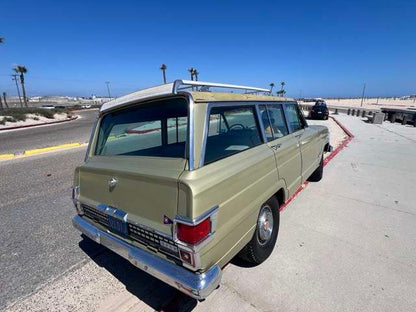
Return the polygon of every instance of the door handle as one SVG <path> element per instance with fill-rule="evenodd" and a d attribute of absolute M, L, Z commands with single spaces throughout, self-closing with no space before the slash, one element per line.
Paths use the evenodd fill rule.
<path fill-rule="evenodd" d="M 281 147 L 281 144 L 275 144 L 277 145 L 273 145 L 270 147 L 276 150 Z"/>
<path fill-rule="evenodd" d="M 302 135 L 303 134 L 299 134 L 294 136 L 297 138 L 300 138 Z"/>

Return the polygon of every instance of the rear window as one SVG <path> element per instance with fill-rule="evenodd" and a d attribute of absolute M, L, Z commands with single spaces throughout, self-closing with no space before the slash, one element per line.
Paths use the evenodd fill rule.
<path fill-rule="evenodd" d="M 236 106 L 234 107 L 215 107 L 211 109 L 209 120 L 208 133 L 205 152 L 205 164 L 207 164 L 232 155 L 253 147 L 262 143 L 259 130 L 258 123 L 256 118 L 254 106 Z"/>
<path fill-rule="evenodd" d="M 185 158 L 187 136 L 188 118 L 188 105 L 186 100 L 181 98 L 172 99 L 148 103 L 135 106 L 111 113 L 104 116 L 101 122 L 95 151 L 95 155 L 108 156 L 122 155 L 129 156 L 147 156 L 164 157 Z"/>

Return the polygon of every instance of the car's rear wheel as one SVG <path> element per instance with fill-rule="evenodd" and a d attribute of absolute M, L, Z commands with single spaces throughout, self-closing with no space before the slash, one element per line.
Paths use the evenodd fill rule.
<path fill-rule="evenodd" d="M 317 182 L 321 180 L 323 176 L 323 155 L 322 155 L 319 166 L 318 167 L 312 174 L 309 178 L 308 181 L 313 182 Z"/>
<path fill-rule="evenodd" d="M 277 240 L 280 217 L 278 200 L 274 197 L 271 197 L 267 202 L 262 205 L 257 219 L 256 230 L 251 240 L 240 252 L 238 256 L 244 260 L 254 264 L 259 264 L 265 261 L 269 257 L 273 250 Z"/>

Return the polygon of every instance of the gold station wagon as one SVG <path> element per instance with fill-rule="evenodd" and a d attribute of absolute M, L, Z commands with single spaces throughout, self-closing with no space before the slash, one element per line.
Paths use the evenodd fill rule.
<path fill-rule="evenodd" d="M 271 254 L 277 239 L 279 224 L 279 207 L 307 180 L 320 181 L 323 171 L 323 153 L 330 150 L 328 128 L 321 126 L 308 126 L 296 102 L 290 99 L 271 96 L 268 89 L 193 81 L 177 80 L 175 82 L 139 91 L 105 103 L 92 132 L 84 164 L 75 170 L 73 199 L 77 212 L 72 224 L 89 238 L 129 260 L 132 264 L 192 297 L 202 300 L 219 286 L 223 267 L 237 254 L 247 261 L 259 264 Z"/>

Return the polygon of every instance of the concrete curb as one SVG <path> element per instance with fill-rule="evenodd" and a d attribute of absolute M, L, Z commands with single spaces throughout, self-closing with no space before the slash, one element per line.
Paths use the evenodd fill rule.
<path fill-rule="evenodd" d="M 0 133 L 2 131 L 11 130 L 15 130 L 25 128 L 27 128 L 41 126 L 54 124 L 67 122 L 75 120 L 79 117 L 78 116 L 74 116 L 73 118 L 62 120 L 52 122 L 48 123 L 42 123 L 30 125 L 17 126 L 13 127 L 9 127 L 0 129 Z"/>
<path fill-rule="evenodd" d="M 88 144 L 86 143 L 66 143 L 64 144 L 63 144 L 52 146 L 47 147 L 28 150 L 26 150 L 21 154 L 11 154 L 13 153 L 5 154 L 0 154 L 0 160 L 3 160 L 17 158 L 21 158 L 26 156 L 30 156 L 49 152 L 54 151 L 76 147 L 86 146 Z"/>

